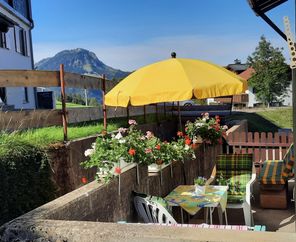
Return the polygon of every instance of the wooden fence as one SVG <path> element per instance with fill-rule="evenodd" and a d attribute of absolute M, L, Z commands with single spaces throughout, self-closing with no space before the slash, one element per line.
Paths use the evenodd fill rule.
<path fill-rule="evenodd" d="M 255 163 L 260 164 L 266 160 L 270 160 L 281 159 L 283 158 L 288 148 L 293 141 L 293 136 L 292 132 L 284 132 L 270 133 L 260 132 L 262 133 L 254 132 L 255 133 L 249 132 L 233 132 L 229 133 L 226 139 L 227 141 L 227 148 L 226 152 L 229 153 L 243 153 L 241 154 L 248 153 L 253 154 L 253 158 Z"/>
<path fill-rule="evenodd" d="M 113 88 L 118 82 L 107 80 L 104 76 L 98 77 L 83 75 L 65 72 L 62 64 L 59 71 L 47 71 L 25 70 L 0 70 L 0 87 L 61 87 L 62 105 L 62 110 L 30 110 L 12 111 L 0 112 L 0 130 L 14 130 L 52 126 L 57 125 L 64 125 L 64 139 L 67 140 L 67 124 L 96 120 L 104 118 L 104 124 L 106 121 L 106 117 L 112 118 L 115 117 L 125 117 L 139 115 L 146 115 L 148 113 L 152 113 L 165 112 L 165 107 L 155 105 L 140 107 L 118 108 L 108 107 L 107 109 L 103 104 L 102 108 L 95 107 L 83 108 L 73 108 L 71 109 L 66 107 L 66 98 L 65 87 L 70 88 L 93 89 L 102 90 L 103 94 Z"/>

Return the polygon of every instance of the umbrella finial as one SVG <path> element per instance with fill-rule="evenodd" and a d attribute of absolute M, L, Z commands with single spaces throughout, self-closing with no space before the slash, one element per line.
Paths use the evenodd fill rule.
<path fill-rule="evenodd" d="M 172 58 L 176 58 L 176 53 L 174 52 L 172 52 L 171 55 Z"/>

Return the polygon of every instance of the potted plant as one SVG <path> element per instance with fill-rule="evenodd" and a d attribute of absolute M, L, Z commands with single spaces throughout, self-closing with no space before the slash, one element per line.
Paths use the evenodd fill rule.
<path fill-rule="evenodd" d="M 195 191 L 196 194 L 198 195 L 205 194 L 205 186 L 207 179 L 204 177 L 199 176 L 199 177 L 194 179 Z"/>
<path fill-rule="evenodd" d="M 193 142 L 193 143 L 197 143 L 201 140 L 205 141 L 208 144 L 213 144 L 222 143 L 222 138 L 228 128 L 226 125 L 222 126 L 220 124 L 220 118 L 217 114 L 214 119 L 209 117 L 209 113 L 204 113 L 201 118 L 196 119 L 194 122 L 187 121 L 185 129 L 188 136 Z"/>

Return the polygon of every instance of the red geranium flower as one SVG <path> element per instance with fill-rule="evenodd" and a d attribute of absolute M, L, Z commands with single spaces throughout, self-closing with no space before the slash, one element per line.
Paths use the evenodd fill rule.
<path fill-rule="evenodd" d="M 115 173 L 117 174 L 121 174 L 121 168 L 119 167 L 115 167 Z"/>
<path fill-rule="evenodd" d="M 191 143 L 191 139 L 186 139 L 185 142 L 185 144 L 190 145 Z"/>
<path fill-rule="evenodd" d="M 82 177 L 81 180 L 82 183 L 85 184 L 88 182 L 87 178 L 86 177 Z"/>
<path fill-rule="evenodd" d="M 155 146 L 155 149 L 160 150 L 161 148 L 161 146 L 159 144 Z"/>
<path fill-rule="evenodd" d="M 132 156 L 134 156 L 136 154 L 136 150 L 131 148 L 132 149 L 129 149 L 128 153 Z"/>

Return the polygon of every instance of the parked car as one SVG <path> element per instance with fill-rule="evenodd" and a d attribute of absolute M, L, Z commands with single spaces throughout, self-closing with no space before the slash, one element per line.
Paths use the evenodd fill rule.
<path fill-rule="evenodd" d="M 192 100 L 186 100 L 184 101 L 179 101 L 180 106 L 192 106 L 197 104 Z M 178 104 L 178 102 L 176 101 L 174 102 L 168 102 L 167 105 L 172 105 L 177 106 Z"/>

